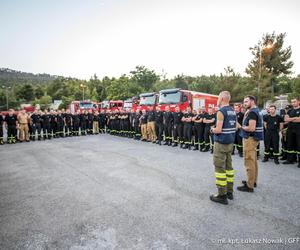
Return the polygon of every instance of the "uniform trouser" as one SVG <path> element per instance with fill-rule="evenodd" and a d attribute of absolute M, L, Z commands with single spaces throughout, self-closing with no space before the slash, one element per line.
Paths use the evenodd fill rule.
<path fill-rule="evenodd" d="M 285 157 L 283 158 L 287 157 L 287 134 L 285 133 L 282 134 L 281 143 L 281 153 L 282 157 Z"/>
<path fill-rule="evenodd" d="M 59 137 L 64 137 L 64 123 L 58 122 L 57 125 L 57 130 L 56 135 Z"/>
<path fill-rule="evenodd" d="M 74 122 L 73 125 L 73 134 L 77 136 L 79 135 L 79 125 L 81 125 L 77 122 Z"/>
<path fill-rule="evenodd" d="M 181 124 L 174 124 L 173 129 L 173 141 L 178 144 L 178 143 L 183 144 L 184 140 L 183 139 L 183 125 Z"/>
<path fill-rule="evenodd" d="M 20 141 L 25 141 L 23 140 L 29 141 L 30 136 L 29 135 L 29 129 L 28 124 L 23 123 L 25 124 L 20 124 L 19 127 L 19 137 Z"/>
<path fill-rule="evenodd" d="M 236 131 L 235 136 L 235 140 L 234 145 L 240 154 L 243 152 L 243 140 L 242 138 L 239 134 L 240 131 L 238 131 L 240 130 Z M 233 149 L 234 152 L 234 148 Z"/>
<path fill-rule="evenodd" d="M 204 144 L 206 149 L 210 149 L 211 145 L 212 147 L 210 139 L 213 139 L 211 135 L 210 129 L 211 129 L 210 127 L 206 126 L 205 125 L 204 134 L 204 142 L 205 142 Z"/>
<path fill-rule="evenodd" d="M 0 124 L 0 144 L 3 144 L 3 126 L 4 125 Z"/>
<path fill-rule="evenodd" d="M 81 131 L 81 135 L 86 134 L 86 122 L 84 121 L 83 122 L 82 121 L 80 125 Z"/>
<path fill-rule="evenodd" d="M 196 125 L 194 126 L 195 138 L 195 146 L 198 147 L 203 148 L 204 142 L 205 144 L 204 139 L 204 127 L 201 125 Z"/>
<path fill-rule="evenodd" d="M 16 142 L 17 136 L 17 130 L 16 126 L 8 126 L 7 129 L 7 139 L 8 143 L 12 143 Z"/>
<path fill-rule="evenodd" d="M 148 140 L 147 125 L 148 124 L 142 124 L 141 127 L 141 132 L 143 141 L 144 140 Z"/>
<path fill-rule="evenodd" d="M 72 125 L 69 123 L 65 125 L 65 132 L 66 136 L 68 136 L 72 135 L 73 131 L 72 130 Z"/>
<path fill-rule="evenodd" d="M 99 129 L 101 133 L 104 133 L 105 131 L 105 122 L 100 120 L 99 125 Z"/>
<path fill-rule="evenodd" d="M 87 132 L 88 134 L 92 134 L 93 132 L 93 121 L 88 121 L 87 126 Z"/>
<path fill-rule="evenodd" d="M 36 136 L 36 132 L 37 133 L 39 140 L 41 137 L 41 124 L 39 123 L 33 123 L 32 126 L 32 137 L 34 140 Z"/>
<path fill-rule="evenodd" d="M 192 125 L 189 123 L 185 123 L 183 127 L 183 131 L 184 143 L 187 145 L 191 145 L 192 133 Z"/>
<path fill-rule="evenodd" d="M 93 133 L 95 134 L 99 134 L 99 122 L 97 121 L 93 121 Z"/>
<path fill-rule="evenodd" d="M 155 123 L 156 122 L 152 121 L 147 123 L 147 127 L 149 139 L 150 140 L 153 142 L 154 140 L 155 142 L 157 138 L 156 133 L 155 127 Z"/>
<path fill-rule="evenodd" d="M 171 141 L 172 139 L 172 124 L 164 124 L 164 129 L 165 141 Z"/>
<path fill-rule="evenodd" d="M 156 130 L 157 140 L 161 142 L 163 139 L 163 129 L 164 131 L 163 127 L 164 128 L 163 124 L 159 123 L 156 122 L 156 126 L 155 128 Z"/>
<path fill-rule="evenodd" d="M 300 163 L 300 131 L 298 131 L 295 129 L 288 129 L 287 132 L 287 160 L 291 162 L 297 161 L 297 156 L 298 154 L 298 159 Z"/>
<path fill-rule="evenodd" d="M 279 153 L 279 132 L 276 130 L 266 130 L 264 140 L 265 150 L 264 154 L 266 159 L 270 157 L 271 150 L 272 148 L 273 155 L 276 160 L 278 158 L 280 154 Z"/>
<path fill-rule="evenodd" d="M 50 138 L 51 129 L 50 128 L 50 123 L 44 123 L 43 126 L 43 134 L 44 138 Z"/>
<path fill-rule="evenodd" d="M 216 185 L 218 189 L 218 193 L 221 195 L 225 195 L 228 191 L 228 193 L 232 193 L 233 191 L 234 175 L 234 171 L 232 167 L 232 160 L 231 156 L 233 148 L 233 144 L 222 144 L 218 142 L 214 142 L 214 149 L 213 160 L 215 168 L 215 171 Z"/>
<path fill-rule="evenodd" d="M 258 172 L 257 152 L 257 147 L 259 143 L 260 142 L 256 140 L 252 137 L 250 137 L 246 139 L 243 139 L 243 145 L 244 163 L 247 174 L 247 185 L 249 188 L 253 188 L 255 183 L 257 182 Z"/>
<path fill-rule="evenodd" d="M 50 126 L 50 134 L 55 137 L 57 133 L 57 123 L 51 123 Z"/>
<path fill-rule="evenodd" d="M 136 138 L 140 138 L 141 136 L 141 128 L 137 123 L 134 127 L 135 136 Z"/>

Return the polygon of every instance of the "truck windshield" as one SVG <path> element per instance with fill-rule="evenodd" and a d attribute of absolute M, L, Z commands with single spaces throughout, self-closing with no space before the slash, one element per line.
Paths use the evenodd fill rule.
<path fill-rule="evenodd" d="M 128 108 L 131 109 L 132 107 L 132 102 L 124 102 L 124 108 Z"/>
<path fill-rule="evenodd" d="M 175 92 L 165 93 L 160 93 L 159 98 L 159 104 L 176 104 L 180 102 L 181 96 L 181 92 L 179 91 Z"/>
<path fill-rule="evenodd" d="M 140 96 L 140 105 L 154 105 L 156 100 L 156 96 L 154 95 L 150 96 Z"/>
<path fill-rule="evenodd" d="M 109 102 L 107 101 L 103 101 L 101 104 L 101 108 L 108 108 L 109 106 Z"/>
<path fill-rule="evenodd" d="M 92 109 L 94 107 L 93 104 L 93 103 L 86 102 L 84 103 L 80 103 L 80 108 L 83 109 Z"/>

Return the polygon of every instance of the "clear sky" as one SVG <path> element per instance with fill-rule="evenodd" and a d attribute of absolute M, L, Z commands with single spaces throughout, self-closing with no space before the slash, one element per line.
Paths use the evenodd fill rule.
<path fill-rule="evenodd" d="M 293 69 L 294 74 L 300 74 L 300 1 L 296 0 L 147 0 L 14 0 L 0 0 L 0 66 L 33 73 L 47 73 L 88 79 L 95 73 L 101 78 L 105 76 L 118 76 L 129 73 L 137 65 L 143 65 L 160 73 L 164 70 L 169 78 L 182 73 L 187 75 L 216 74 L 223 72 L 226 66 L 230 66 L 243 75 L 248 63 L 251 59 L 250 47 L 257 43 L 264 33 L 273 31 L 277 33 L 286 32 L 287 36 L 285 46 L 291 45 L 293 53 L 292 59 L 295 63 Z"/>

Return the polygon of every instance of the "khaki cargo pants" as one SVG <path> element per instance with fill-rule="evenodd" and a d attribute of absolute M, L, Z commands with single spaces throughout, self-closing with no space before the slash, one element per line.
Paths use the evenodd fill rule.
<path fill-rule="evenodd" d="M 232 167 L 232 160 L 231 155 L 233 148 L 233 144 L 222 144 L 218 142 L 215 142 L 214 144 L 213 161 L 215 168 L 216 185 L 218 189 L 218 193 L 221 195 L 225 195 L 228 191 L 228 193 L 232 193 L 233 191 L 234 175 L 234 171 Z"/>
<path fill-rule="evenodd" d="M 243 145 L 244 163 L 247 174 L 247 185 L 249 188 L 253 188 L 255 183 L 257 182 L 258 171 L 257 154 L 257 147 L 259 143 L 260 142 L 256 140 L 252 137 L 250 137 L 246 139 L 243 139 Z"/>
<path fill-rule="evenodd" d="M 20 124 L 19 127 L 19 131 L 20 141 L 25 141 L 23 140 L 29 141 L 29 129 L 28 124 Z"/>
<path fill-rule="evenodd" d="M 153 120 L 152 122 L 148 122 L 147 124 L 147 128 L 149 139 L 153 142 L 154 140 L 155 142 L 157 138 L 156 133 L 155 127 L 155 123 Z"/>
<path fill-rule="evenodd" d="M 147 124 L 143 124 L 142 123 L 141 128 L 142 139 L 147 140 L 148 140 L 148 137 Z"/>
<path fill-rule="evenodd" d="M 99 132 L 99 122 L 97 121 L 93 121 L 93 134 L 98 134 Z"/>

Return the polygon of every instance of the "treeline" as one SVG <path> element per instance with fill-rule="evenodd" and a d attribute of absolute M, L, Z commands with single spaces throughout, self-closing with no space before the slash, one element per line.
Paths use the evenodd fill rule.
<path fill-rule="evenodd" d="M 55 100 L 63 100 L 62 107 L 66 107 L 71 101 L 76 100 L 88 99 L 99 102 L 106 99 L 113 100 L 121 99 L 123 100 L 144 92 L 158 91 L 162 89 L 173 88 L 179 88 L 209 93 L 216 94 L 223 90 L 229 90 L 232 94 L 232 102 L 241 101 L 246 94 L 258 95 L 258 81 L 251 77 L 246 77 L 236 73 L 232 68 L 227 67 L 224 72 L 219 75 L 201 76 L 191 77 L 193 76 L 178 75 L 172 79 L 168 79 L 143 66 L 137 66 L 130 74 L 115 78 L 105 77 L 100 79 L 95 75 L 89 80 L 83 80 L 72 78 L 57 77 L 47 83 L 33 84 L 26 83 L 22 84 L 19 82 L 15 84 L 11 84 L 8 90 L 9 107 L 16 108 L 22 103 L 40 104 L 42 108 L 47 107 Z M 300 94 L 300 76 L 296 77 L 281 76 L 276 78 L 275 89 L 275 95 L 290 93 L 290 96 Z M 264 85 L 262 80 L 259 94 L 261 99 L 261 103 L 272 98 L 270 90 L 271 86 Z M 6 89 L 2 88 L 0 92 L 0 105 L 2 110 L 6 110 Z"/>

